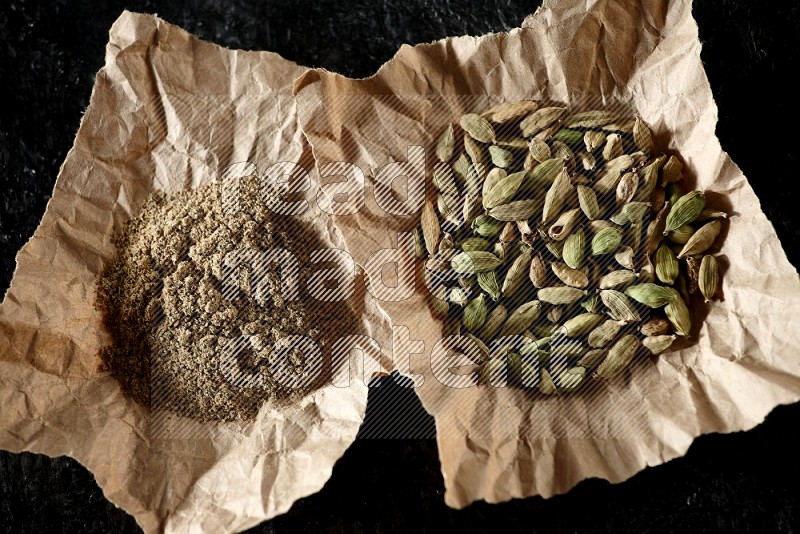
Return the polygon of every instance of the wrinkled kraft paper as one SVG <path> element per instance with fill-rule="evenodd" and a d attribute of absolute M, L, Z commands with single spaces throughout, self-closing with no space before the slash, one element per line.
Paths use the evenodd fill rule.
<path fill-rule="evenodd" d="M 93 93 L 76 138 L 56 181 L 55 189 L 39 228 L 17 256 L 17 270 L 0 312 L 0 449 L 72 456 L 92 471 L 107 498 L 132 514 L 146 532 L 219 532 L 243 530 L 287 510 L 295 500 L 318 491 L 330 476 L 333 465 L 354 439 L 365 414 L 367 394 L 359 366 L 349 387 L 324 386 L 291 408 L 266 404 L 252 424 L 201 424 L 169 414 L 159 414 L 159 419 L 123 395 L 117 382 L 107 373 L 99 372 L 98 349 L 110 342 L 94 302 L 97 276 L 114 252 L 112 237 L 140 207 L 151 190 L 177 191 L 197 187 L 216 179 L 227 165 L 240 161 L 259 165 L 291 160 L 313 170 L 313 161 L 297 123 L 292 83 L 305 69 L 272 53 L 229 50 L 201 41 L 155 17 L 124 12 L 111 28 L 104 69 L 98 73 Z M 356 309 L 363 318 L 362 333 L 380 339 L 387 322 L 366 298 Z M 304 214 L 331 247 L 341 247 L 341 239 L 329 219 L 313 212 Z M 157 434 L 151 430 L 155 422 L 162 426 Z"/>
<path fill-rule="evenodd" d="M 747 430 L 760 423 L 775 406 L 800 399 L 800 282 L 747 179 L 721 148 L 715 134 L 717 110 L 701 61 L 697 27 L 688 1 L 550 0 L 524 23 L 523 28 L 481 37 L 460 37 L 412 47 L 405 46 L 371 78 L 354 80 L 323 71 L 308 71 L 295 86 L 300 121 L 318 165 L 334 161 L 351 161 L 369 172 L 391 161 L 406 161 L 411 143 L 431 147 L 443 126 L 466 111 L 479 111 L 489 104 L 526 98 L 561 102 L 580 109 L 585 103 L 626 106 L 650 124 L 661 147 L 680 154 L 687 165 L 689 185 L 707 191 L 712 203 L 731 212 L 719 257 L 723 268 L 723 299 L 696 311 L 692 346 L 657 358 L 642 358 L 625 378 L 608 384 L 592 397 L 542 399 L 511 388 L 471 387 L 459 389 L 443 385 L 430 362 L 431 349 L 442 336 L 442 327 L 428 309 L 424 291 L 401 303 L 381 303 L 394 323 L 409 326 L 412 338 L 424 341 L 425 352 L 413 357 L 410 372 L 422 375 L 422 385 L 416 390 L 426 410 L 434 416 L 448 505 L 461 508 L 478 499 L 494 502 L 534 495 L 548 496 L 565 492 L 583 479 L 596 476 L 617 483 L 645 468 L 685 454 L 694 438 L 705 433 Z M 361 262 L 376 248 L 395 246 L 399 232 L 413 228 L 419 217 L 390 216 L 370 200 L 361 213 L 336 217 L 351 253 Z"/>

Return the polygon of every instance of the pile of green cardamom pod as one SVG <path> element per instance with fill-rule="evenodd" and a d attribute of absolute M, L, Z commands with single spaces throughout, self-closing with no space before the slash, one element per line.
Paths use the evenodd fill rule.
<path fill-rule="evenodd" d="M 438 138 L 433 176 L 436 200 L 426 202 L 415 236 L 415 253 L 425 263 L 422 268 L 434 311 L 443 318 L 445 335 L 465 335 L 476 348 L 481 378 L 490 383 L 495 376 L 509 377 L 513 383 L 552 395 L 577 390 L 591 378 L 606 379 L 621 373 L 638 354 L 659 354 L 669 349 L 677 338 L 689 336 L 692 327 L 689 303 L 698 290 L 708 303 L 718 291 L 720 280 L 717 259 L 708 252 L 719 234 L 726 213 L 708 208 L 703 191 L 684 191 L 682 162 L 674 155 L 656 154 L 651 131 L 640 118 L 631 119 L 616 111 L 598 110 L 573 113 L 564 106 L 543 106 L 533 101 L 502 103 L 481 114 L 464 114 L 459 127 L 449 124 Z"/>

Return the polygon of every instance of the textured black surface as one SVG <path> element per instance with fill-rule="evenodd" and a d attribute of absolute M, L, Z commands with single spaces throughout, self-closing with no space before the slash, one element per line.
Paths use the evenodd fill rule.
<path fill-rule="evenodd" d="M 92 89 L 94 74 L 102 66 L 108 29 L 123 8 L 154 13 L 206 39 L 228 47 L 273 50 L 304 65 L 323 67 L 352 76 L 367 76 L 393 55 L 400 43 L 418 43 L 450 35 L 506 30 L 517 25 L 538 3 L 396 0 L 343 2 L 191 0 L 182 6 L 152 1 L 8 2 L 0 3 L 0 77 L 5 95 L 0 104 L 0 294 L 10 281 L 15 253 L 32 234 L 44 210 L 59 167 L 69 148 Z M 435 442 L 428 440 L 359 440 L 347 451 L 323 492 L 297 502 L 290 512 L 258 527 L 256 533 L 301 530 L 332 532 L 461 531 L 608 532 L 800 532 L 800 425 L 800 405 L 777 408 L 767 421 L 749 433 L 699 438 L 685 457 L 645 471 L 619 486 L 596 480 L 585 481 L 568 494 L 548 500 L 533 498 L 496 505 L 478 503 L 461 512 L 445 508 Z M 720 111 L 718 134 L 723 146 L 748 175 L 794 266 L 800 264 L 800 214 L 797 209 L 798 107 L 789 74 L 800 69 L 800 41 L 796 36 L 800 8 L 791 1 L 698 0 L 694 9 L 704 46 L 702 55 Z M 133 519 L 104 500 L 91 475 L 72 459 L 0 453 L 0 532 L 137 532 Z M 402 411 L 419 411 L 419 405 L 410 390 L 403 391 Z M 371 423 L 381 396 L 371 392 L 367 426 Z"/>

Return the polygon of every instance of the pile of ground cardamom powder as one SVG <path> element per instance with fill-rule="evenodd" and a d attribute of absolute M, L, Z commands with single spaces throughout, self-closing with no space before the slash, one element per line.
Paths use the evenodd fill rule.
<path fill-rule="evenodd" d="M 170 410 L 201 421 L 227 421 L 252 419 L 266 400 L 293 401 L 324 384 L 330 377 L 330 349 L 337 337 L 355 333 L 357 318 L 349 302 L 324 302 L 313 299 L 304 288 L 311 273 L 309 255 L 313 250 L 325 248 L 312 228 L 293 217 L 273 215 L 260 197 L 256 178 L 242 179 L 237 210 L 223 209 L 219 183 L 172 195 L 155 192 L 116 238 L 116 254 L 99 279 L 98 304 L 113 342 L 101 350 L 102 367 L 120 382 L 124 391 L 146 407 Z M 232 296 L 223 284 L 230 274 L 222 271 L 230 252 L 246 249 L 260 251 L 283 249 L 297 256 L 299 267 L 298 298 L 286 300 L 280 283 L 287 273 L 274 268 L 265 271 L 266 298 L 255 299 L 253 269 L 245 264 L 239 269 L 238 290 Z M 308 362 L 300 351 L 288 352 L 286 366 L 300 375 L 316 365 L 323 370 L 298 388 L 273 379 L 266 361 L 276 341 L 292 335 L 309 337 L 320 346 L 324 361 Z M 243 386 L 220 368 L 224 355 L 229 355 L 232 341 L 246 339 L 243 350 L 236 351 L 234 376 L 261 376 L 260 382 Z"/>

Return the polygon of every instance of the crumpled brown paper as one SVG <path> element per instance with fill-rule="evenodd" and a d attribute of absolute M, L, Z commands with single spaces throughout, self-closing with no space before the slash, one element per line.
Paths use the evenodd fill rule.
<path fill-rule="evenodd" d="M 392 160 L 405 161 L 411 143 L 431 147 L 443 125 L 467 111 L 481 111 L 490 103 L 528 98 L 561 102 L 580 108 L 584 103 L 627 105 L 654 129 L 658 142 L 681 155 L 688 166 L 689 182 L 733 212 L 720 254 L 724 275 L 722 300 L 711 303 L 692 347 L 651 360 L 639 361 L 625 381 L 611 383 L 591 398 L 544 399 L 506 388 L 451 388 L 436 380 L 430 362 L 431 347 L 442 337 L 442 325 L 430 315 L 422 290 L 411 301 L 381 304 L 394 323 L 410 327 L 412 338 L 425 341 L 425 353 L 414 357 L 410 371 L 422 374 L 424 381 L 417 391 L 426 410 L 435 417 L 448 505 L 459 508 L 479 499 L 494 502 L 532 495 L 549 496 L 566 491 L 585 478 L 600 477 L 617 483 L 646 467 L 683 455 L 695 437 L 705 433 L 747 430 L 760 423 L 775 406 L 800 400 L 800 283 L 745 176 L 721 149 L 714 132 L 718 113 L 700 58 L 700 44 L 689 1 L 550 0 L 518 30 L 475 38 L 460 37 L 412 47 L 405 46 L 371 78 L 354 80 L 323 71 L 309 71 L 295 85 L 300 119 L 318 165 L 343 159 L 373 170 Z M 376 249 L 396 245 L 398 232 L 414 227 L 416 217 L 391 217 L 370 202 L 362 213 L 335 218 L 350 251 L 360 262 Z M 701 320 L 707 311 L 697 311 L 695 321 Z"/>
<path fill-rule="evenodd" d="M 74 144 L 61 169 L 51 199 L 39 228 L 17 257 L 17 270 L 0 312 L 0 449 L 72 456 L 92 471 L 107 498 L 133 515 L 146 532 L 221 532 L 242 530 L 287 510 L 296 499 L 318 491 L 330 476 L 333 465 L 354 439 L 365 414 L 367 389 L 357 370 L 348 387 L 325 386 L 291 407 L 266 404 L 252 424 L 201 424 L 169 414 L 152 414 L 123 395 L 118 382 L 99 370 L 98 349 L 110 342 L 94 302 L 97 276 L 114 253 L 111 237 L 136 212 L 153 189 L 172 191 L 194 188 L 218 178 L 227 164 L 248 161 L 259 165 L 291 160 L 313 170 L 307 145 L 297 125 L 292 83 L 305 69 L 272 53 L 229 50 L 201 41 L 155 17 L 124 12 L 111 28 L 105 66 L 100 72 Z M 361 332 L 379 338 L 384 319 L 371 303 L 355 304 L 364 320 Z M 311 210 L 305 215 L 329 246 L 340 246 L 340 238 L 329 219 Z"/>

